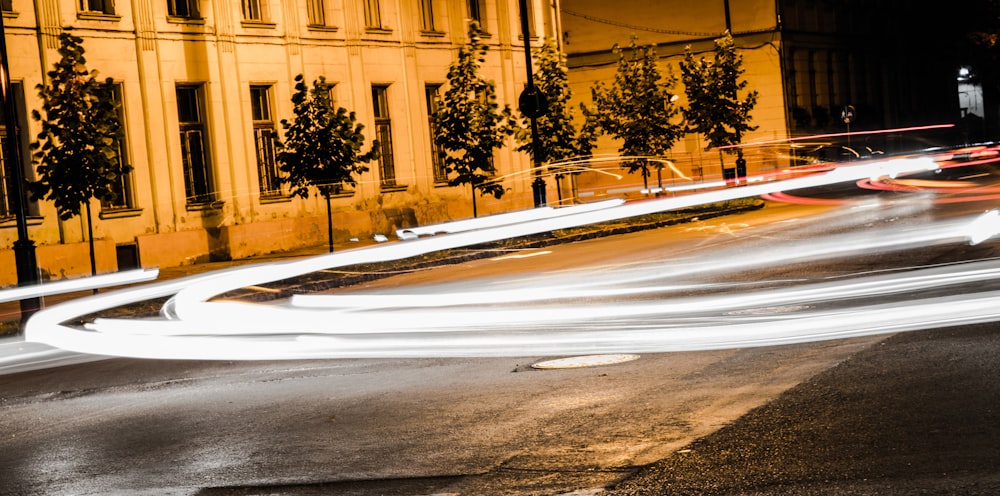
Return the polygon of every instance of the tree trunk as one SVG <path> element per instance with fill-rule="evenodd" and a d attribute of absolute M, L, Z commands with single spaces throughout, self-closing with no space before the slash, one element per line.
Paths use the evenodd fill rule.
<path fill-rule="evenodd" d="M 477 219 L 477 212 L 476 191 L 476 187 L 475 183 L 471 183 L 471 191 L 473 211 L 473 217 Z"/>
<path fill-rule="evenodd" d="M 87 224 L 90 264 L 92 277 L 97 275 L 95 250 L 93 234 L 92 219 L 92 214 L 90 201 L 86 201 L 85 205 L 87 217 Z M 92 290 L 95 295 L 98 293 L 98 288 Z"/>
<path fill-rule="evenodd" d="M 332 218 L 332 211 L 330 194 L 324 195 L 326 200 L 328 226 L 328 242 L 329 252 L 334 253 L 333 229 Z"/>
<path fill-rule="evenodd" d="M 87 216 L 87 227 L 89 248 L 90 264 L 92 277 L 97 275 L 95 250 L 93 234 L 91 205 L 88 200 L 85 205 Z"/>
<path fill-rule="evenodd" d="M 649 195 L 649 189 L 648 180 L 650 173 L 648 167 L 648 162 L 644 161 L 642 165 L 642 170 L 643 186 L 645 193 L 648 198 Z"/>

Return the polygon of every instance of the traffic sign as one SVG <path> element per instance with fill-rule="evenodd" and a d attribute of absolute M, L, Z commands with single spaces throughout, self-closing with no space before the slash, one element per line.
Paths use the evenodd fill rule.
<path fill-rule="evenodd" d="M 856 113 L 855 109 L 852 105 L 848 105 L 842 108 L 841 115 L 841 119 L 843 123 L 848 124 L 852 123 L 856 118 Z"/>
<path fill-rule="evenodd" d="M 532 118 L 537 118 L 545 115 L 548 111 L 548 104 L 544 94 L 543 94 L 534 87 L 524 89 L 520 95 L 518 101 L 518 107 L 520 111 L 525 117 Z"/>

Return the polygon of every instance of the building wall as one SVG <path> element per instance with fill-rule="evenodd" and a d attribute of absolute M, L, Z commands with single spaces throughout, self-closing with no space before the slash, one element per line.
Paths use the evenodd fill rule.
<path fill-rule="evenodd" d="M 568 55 L 570 85 L 575 100 L 590 105 L 592 88 L 597 82 L 612 83 L 617 69 L 617 57 L 611 50 L 616 45 L 627 48 L 634 36 L 639 45 L 654 45 L 661 62 L 660 69 L 665 78 L 671 73 L 679 79 L 672 91 L 681 97 L 675 104 L 686 107 L 687 101 L 680 79 L 679 65 L 688 47 L 698 57 L 712 58 L 715 40 L 726 31 L 726 3 L 729 3 L 729 24 L 743 61 L 749 91 L 758 90 L 759 100 L 751 114 L 752 123 L 759 128 L 743 137 L 745 143 L 783 139 L 787 137 L 785 121 L 785 96 L 781 74 L 781 42 L 773 0 L 736 0 L 693 3 L 676 0 L 653 2 L 626 0 L 611 3 L 598 0 L 578 0 L 563 3 L 561 9 L 565 51 Z M 735 156 L 722 156 L 716 151 L 705 151 L 706 143 L 699 135 L 689 134 L 676 143 L 670 156 L 680 173 L 694 180 L 722 178 L 722 167 L 734 167 Z M 580 191 L 598 196 L 604 191 L 617 192 L 643 185 L 641 176 L 625 174 L 612 163 L 605 166 L 611 173 L 624 174 L 621 180 L 605 174 L 580 176 Z M 748 172 L 753 173 L 767 172 L 781 166 L 780 154 L 768 149 L 748 150 Z M 600 139 L 595 154 L 615 154 L 620 144 L 606 136 Z M 682 183 L 677 174 L 664 170 L 661 175 L 671 174 L 668 184 Z"/>
<path fill-rule="evenodd" d="M 420 3 L 407 0 L 322 0 L 326 16 L 323 25 L 309 25 L 308 2 L 261 0 L 262 20 L 245 20 L 239 0 L 196 0 L 200 15 L 189 18 L 168 15 L 168 2 L 149 0 L 117 0 L 113 16 L 79 10 L 88 0 L 13 0 L 13 13 L 4 14 L 12 78 L 24 88 L 27 111 L 41 107 L 34 88 L 57 59 L 58 34 L 65 29 L 84 39 L 88 68 L 121 84 L 126 133 L 126 153 L 134 170 L 129 178 L 134 200 L 131 208 L 104 209 L 94 202 L 94 233 L 103 259 L 113 259 L 115 245 L 135 244 L 142 266 L 165 266 L 211 259 L 235 258 L 326 243 L 326 204 L 315 194 L 306 199 L 282 197 L 262 198 L 251 106 L 250 85 L 268 86 L 273 125 L 281 131 L 280 119 L 293 119 L 291 100 L 296 74 L 303 74 L 310 83 L 321 75 L 334 85 L 335 104 L 356 112 L 370 144 L 376 130 L 371 85 L 386 86 L 396 180 L 394 187 L 385 187 L 375 162 L 359 178 L 354 193 L 333 198 L 336 245 L 352 237 L 369 237 L 404 225 L 434 223 L 473 215 L 468 189 L 434 182 L 425 86 L 443 84 L 458 46 L 466 42 L 469 0 L 433 0 L 433 31 L 422 26 Z M 482 1 L 490 51 L 483 67 L 486 76 L 496 81 L 500 103 L 514 106 L 526 76 L 516 0 Z M 205 136 L 214 201 L 191 202 L 186 193 L 176 86 L 185 84 L 200 85 L 204 98 Z M 30 236 L 37 246 L 60 245 L 82 260 L 87 260 L 86 223 L 82 217 L 59 221 L 49 201 L 31 205 Z M 532 207 L 530 176 L 519 175 L 504 182 L 509 191 L 501 200 L 478 198 L 480 214 Z M 495 156 L 500 176 L 531 166 L 512 141 Z M 535 33 L 552 33 L 555 17 L 542 0 L 532 0 Z M 52 260 L 40 262 L 42 274 L 89 273 L 89 265 Z M 0 251 L 11 248 L 16 235 L 12 218 L 0 219 Z M 381 28 L 365 27 L 365 1 L 379 3 Z M 27 119 L 22 141 L 33 139 L 40 126 Z M 14 282 L 0 273 L 0 285 Z M 115 269 L 103 263 L 101 271 Z"/>
<path fill-rule="evenodd" d="M 717 0 L 706 2 L 620 0 L 612 3 L 598 0 L 577 0 L 562 3 L 562 32 L 570 66 L 569 79 L 577 101 L 590 102 L 590 89 L 597 81 L 613 82 L 616 60 L 612 46 L 627 46 L 634 35 L 640 44 L 654 44 L 662 62 L 661 70 L 679 75 L 678 64 L 687 48 L 710 56 L 711 42 L 729 28 L 744 59 L 748 89 L 759 91 L 759 100 L 751 115 L 757 130 L 743 137 L 744 143 L 766 142 L 794 137 L 956 123 L 960 117 L 956 84 L 957 62 L 941 31 L 956 30 L 959 9 L 917 9 L 903 0 Z M 956 142 L 957 126 L 953 130 L 893 133 L 853 141 L 889 153 Z M 686 173 L 702 172 L 705 177 L 717 177 L 720 172 L 718 151 L 705 152 L 702 138 L 690 135 L 675 146 L 672 155 Z M 803 159 L 801 147 L 786 144 L 747 147 L 749 172 L 765 172 Z M 848 129 L 839 114 L 847 105 L 855 107 L 856 119 Z M 595 153 L 616 153 L 619 144 L 604 137 Z M 824 139 L 814 145 L 840 148 L 836 139 Z M 641 183 L 641 178 L 626 177 L 615 182 Z M 678 104 L 687 105 L 681 85 L 675 87 L 681 98 Z M 604 175 L 602 183 L 612 189 L 616 187 Z M 727 168 L 732 166 L 733 157 L 725 157 Z"/>

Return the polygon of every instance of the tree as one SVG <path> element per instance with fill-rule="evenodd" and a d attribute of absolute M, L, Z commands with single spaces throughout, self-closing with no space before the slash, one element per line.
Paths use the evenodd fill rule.
<path fill-rule="evenodd" d="M 749 124 L 751 119 L 750 112 L 757 103 L 758 91 L 747 92 L 743 99 L 739 99 L 739 93 L 747 88 L 748 82 L 739 78 L 744 72 L 741 55 L 737 53 L 732 36 L 727 31 L 724 36 L 715 40 L 714 58 L 711 62 L 703 57 L 696 60 L 689 45 L 686 50 L 685 58 L 680 65 L 689 107 L 684 110 L 684 115 L 692 130 L 702 134 L 709 143 L 708 148 L 740 144 L 744 134 L 758 128 Z M 742 148 L 736 147 L 737 165 L 745 167 Z"/>
<path fill-rule="evenodd" d="M 280 171 L 286 174 L 278 180 L 291 185 L 290 195 L 307 198 L 311 187 L 315 187 L 325 199 L 327 210 L 329 251 L 333 253 L 333 232 L 331 196 L 341 192 L 345 184 L 352 186 L 356 184 L 353 175 L 365 172 L 369 169 L 362 164 L 377 159 L 379 155 L 378 140 L 373 140 L 369 151 L 361 153 L 365 138 L 362 133 L 363 125 L 357 122 L 355 113 L 340 107 L 334 110 L 330 96 L 330 89 L 321 75 L 309 89 L 300 73 L 295 78 L 295 92 L 292 97 L 294 120 L 290 123 L 286 118 L 281 121 L 285 134 L 284 141 L 276 139 L 277 155 Z"/>
<path fill-rule="evenodd" d="M 678 80 L 672 74 L 664 79 L 657 66 L 657 57 L 653 46 L 638 46 L 634 37 L 627 52 L 616 45 L 613 50 L 618 56 L 618 64 L 614 82 L 610 88 L 606 88 L 602 82 L 598 82 L 591 88 L 595 110 L 588 109 L 584 112 L 590 124 L 585 126 L 585 131 L 598 128 L 623 142 L 619 150 L 626 158 L 622 165 L 632 173 L 641 171 L 646 188 L 650 174 L 650 158 L 663 156 L 682 135 L 684 128 L 682 124 L 674 122 L 681 111 L 673 104 L 671 90 Z M 652 161 L 657 168 L 663 168 L 660 161 Z"/>
<path fill-rule="evenodd" d="M 552 40 L 547 40 L 537 52 L 537 70 L 534 76 L 535 87 L 546 98 L 547 112 L 537 119 L 538 136 L 539 142 L 537 163 L 541 164 L 590 155 L 594 145 L 594 136 L 583 127 L 578 131 L 574 125 L 574 113 L 569 105 L 572 95 L 568 85 L 567 72 L 564 55 L 558 51 Z M 516 136 L 521 145 L 517 150 L 529 154 L 534 153 L 529 119 L 522 117 Z"/>
<path fill-rule="evenodd" d="M 479 75 L 480 64 L 484 62 L 488 47 L 481 42 L 479 24 L 473 21 L 469 25 L 469 42 L 459 48 L 457 59 L 449 66 L 447 77 L 449 85 L 435 112 L 435 140 L 444 152 L 444 166 L 449 175 L 449 186 L 470 185 L 473 204 L 473 215 L 477 217 L 476 196 L 477 189 L 481 195 L 491 194 L 499 200 L 505 192 L 501 183 L 491 180 L 496 171 L 493 159 L 494 151 L 503 147 L 505 138 L 514 132 L 511 109 L 506 104 L 501 110 L 496 99 L 495 83 Z"/>
<path fill-rule="evenodd" d="M 116 185 L 120 183 L 120 178 L 131 170 L 131 166 L 122 163 L 119 155 L 122 132 L 112 79 L 100 82 L 96 79 L 97 71 L 88 71 L 81 39 L 68 33 L 61 33 L 59 53 L 62 57 L 48 73 L 49 85 L 37 85 L 42 104 L 42 112 L 32 111 L 32 117 L 41 123 L 41 131 L 31 145 L 32 157 L 39 179 L 28 184 L 32 200 L 54 200 L 60 219 L 67 220 L 81 213 L 81 206 L 85 206 L 87 214 L 87 225 L 92 275 L 96 273 L 91 206 L 91 199 L 110 201 L 116 200 Z"/>

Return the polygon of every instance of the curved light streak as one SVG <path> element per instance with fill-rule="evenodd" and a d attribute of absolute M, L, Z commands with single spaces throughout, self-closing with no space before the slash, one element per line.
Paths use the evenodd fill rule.
<path fill-rule="evenodd" d="M 954 124 L 939 124 L 935 125 L 929 125 L 865 131 L 844 132 L 821 134 L 788 138 L 759 141 L 722 146 L 717 148 L 720 150 L 767 145 L 772 144 L 838 137 L 873 135 L 887 134 L 951 128 L 955 126 Z"/>
<path fill-rule="evenodd" d="M 656 293 L 675 291 L 677 286 L 643 282 L 660 277 L 744 269 L 749 265 L 838 256 L 855 251 L 888 250 L 989 238 L 997 227 L 993 220 L 977 222 L 973 233 L 967 220 L 945 222 L 837 243 L 811 243 L 743 259 L 686 264 L 652 275 L 609 278 L 594 285 L 544 286 L 533 292 L 525 289 L 462 294 L 357 296 L 297 296 L 280 304 L 252 304 L 212 299 L 229 291 L 336 267 L 406 258 L 436 251 L 720 201 L 871 177 L 892 176 L 935 169 L 937 164 L 925 157 L 853 164 L 810 176 L 684 196 L 638 202 L 571 214 L 335 253 L 291 262 L 259 264 L 75 300 L 40 311 L 26 323 L 25 339 L 85 353 L 154 358 L 225 359 L 280 359 L 372 357 L 508 356 L 667 351 L 780 344 L 993 320 L 1000 314 L 1000 295 L 995 292 L 856 307 L 848 311 L 817 308 L 832 300 L 869 300 L 875 295 L 897 294 L 996 278 L 1000 266 L 994 261 L 841 282 L 731 296 L 722 295 L 668 300 L 654 298 Z M 78 329 L 62 324 L 103 309 L 173 294 L 163 311 L 164 319 L 97 319 Z M 801 310 L 783 315 L 781 308 Z"/>
<path fill-rule="evenodd" d="M 159 271 L 155 269 L 139 269 L 99 275 L 76 278 L 0 290 L 0 303 L 45 296 L 97 289 L 121 285 L 152 281 L 156 279 Z"/>

